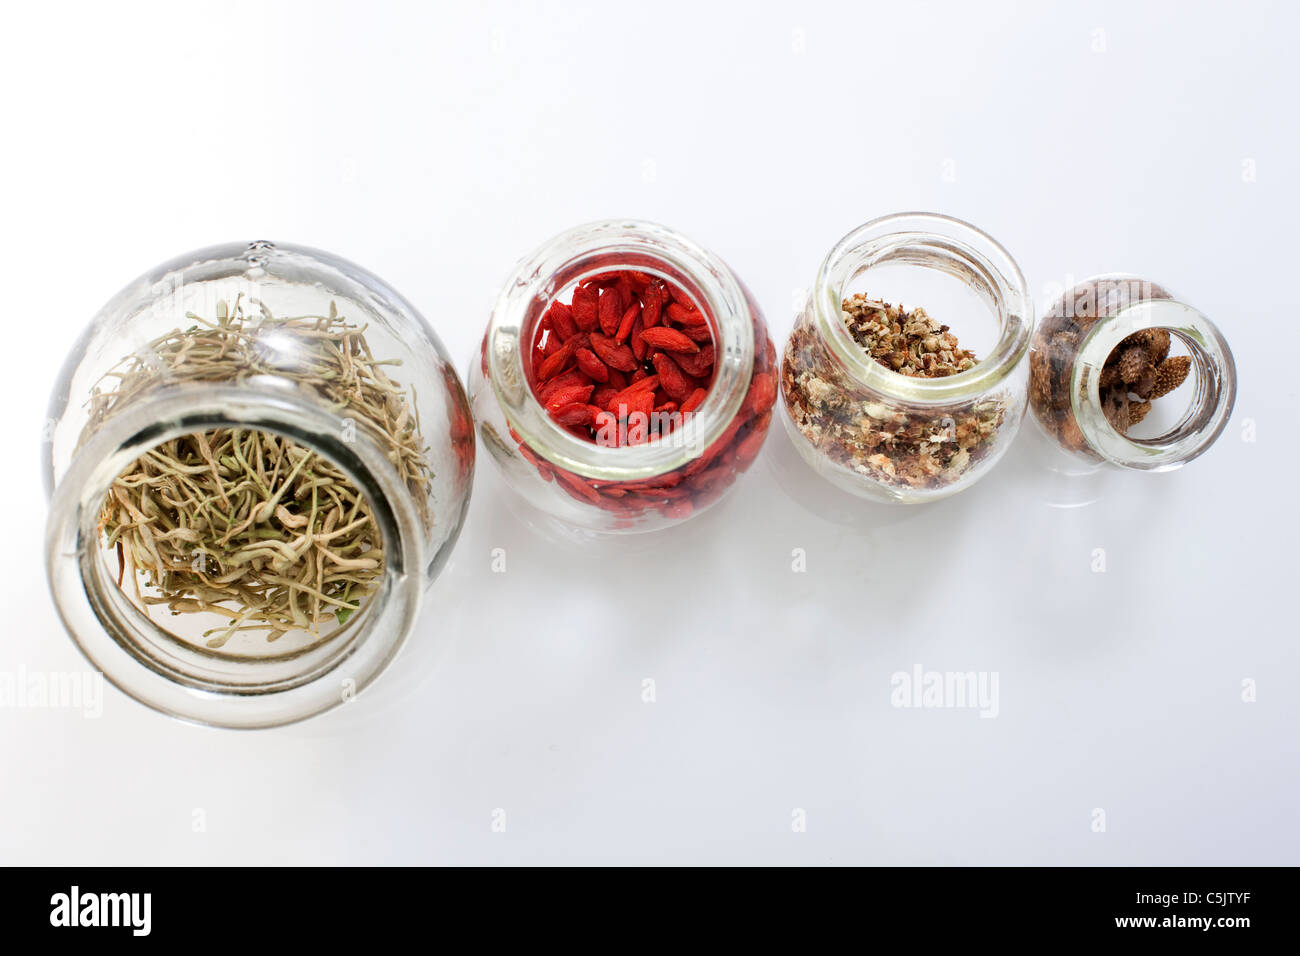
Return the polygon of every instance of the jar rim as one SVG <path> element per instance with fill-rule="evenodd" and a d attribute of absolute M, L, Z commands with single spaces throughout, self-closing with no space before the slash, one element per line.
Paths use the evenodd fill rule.
<path fill-rule="evenodd" d="M 596 480 L 629 481 L 655 477 L 687 465 L 722 436 L 742 405 L 752 375 L 756 345 L 748 298 L 736 277 L 720 258 L 673 229 L 642 219 L 609 219 L 580 225 L 553 237 L 519 262 L 495 303 L 484 342 L 490 384 L 510 428 L 535 454 L 567 470 Z M 707 397 L 693 414 L 692 425 L 672 440 L 654 439 L 644 444 L 612 448 L 583 440 L 559 426 L 536 399 L 524 367 L 527 339 L 539 318 L 560 293 L 582 279 L 618 268 L 633 268 L 655 274 L 685 287 L 709 317 L 715 345 L 715 376 Z"/>
<path fill-rule="evenodd" d="M 75 456 L 53 493 L 46 531 L 46 565 L 56 610 L 80 651 L 118 689 L 151 708 L 186 721 L 230 728 L 263 728 L 291 723 L 319 714 L 350 698 L 327 677 L 332 674 L 347 677 L 353 696 L 378 677 L 399 651 L 418 613 L 422 595 L 425 544 L 421 520 L 398 475 L 380 447 L 360 428 L 346 440 L 333 437 L 337 424 L 328 411 L 301 397 L 269 388 L 191 382 L 159 389 L 105 420 Z M 165 655 L 157 642 L 148 648 L 132 637 L 133 624 L 122 616 L 118 604 L 126 598 L 106 593 L 100 582 L 97 518 L 100 505 L 117 475 L 143 452 L 180 435 L 221 427 L 258 429 L 281 434 L 332 460 L 367 497 L 384 545 L 385 576 L 345 643 L 325 642 L 315 657 L 310 649 L 295 657 L 306 669 L 264 681 L 223 679 L 216 670 L 204 674 L 197 663 L 204 654 L 173 637 Z M 267 662 L 254 659 L 220 658 L 222 667 L 248 677 Z"/>
<path fill-rule="evenodd" d="M 824 339 L 848 373 L 862 385 L 892 399 L 919 404 L 941 404 L 980 397 L 1012 373 L 1028 351 L 1034 322 L 1033 303 L 1022 271 L 1005 248 L 985 232 L 962 220 L 936 213 L 906 212 L 878 217 L 852 230 L 834 245 L 819 268 L 811 298 L 816 322 Z M 960 265 L 980 277 L 985 287 L 983 296 L 999 321 L 1000 336 L 991 353 L 966 371 L 936 379 L 908 376 L 883 366 L 865 352 L 852 337 L 841 318 L 842 294 L 849 281 L 872 267 L 924 252 L 939 257 L 934 265 L 909 261 L 920 268 L 941 268 L 943 260 Z"/>
<path fill-rule="evenodd" d="M 1095 322 L 1081 339 L 1071 375 L 1070 396 L 1072 414 L 1090 447 L 1101 457 L 1120 466 L 1137 470 L 1164 471 L 1177 468 L 1206 452 L 1224 431 L 1235 404 L 1236 386 L 1235 362 L 1229 345 L 1217 326 L 1199 311 L 1174 298 L 1137 300 Z M 1166 329 L 1189 349 L 1195 386 L 1193 397 L 1180 421 L 1162 435 L 1149 439 L 1132 438 L 1115 429 L 1103 412 L 1100 391 L 1100 374 L 1105 363 L 1121 340 L 1145 329 Z M 1073 288 L 1104 281 L 1140 279 L 1126 274 L 1106 274 L 1085 279 Z"/>

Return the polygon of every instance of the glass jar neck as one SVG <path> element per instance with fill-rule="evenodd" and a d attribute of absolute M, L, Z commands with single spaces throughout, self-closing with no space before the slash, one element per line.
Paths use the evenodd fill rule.
<path fill-rule="evenodd" d="M 878 218 L 847 234 L 829 253 L 818 272 L 811 298 L 813 317 L 820 334 L 843 369 L 863 387 L 891 400 L 920 404 L 943 404 L 974 398 L 990 390 L 1015 369 L 1028 350 L 1033 322 L 1033 304 L 1023 275 L 1007 251 L 992 238 L 966 222 L 937 214 L 905 213 Z M 922 378 L 903 375 L 876 362 L 855 342 L 841 318 L 842 304 L 854 279 L 871 269 L 886 264 L 900 264 L 937 270 L 963 281 L 994 314 L 1000 334 L 991 352 L 971 369 L 943 378 Z"/>
<path fill-rule="evenodd" d="M 741 284 L 720 259 L 682 235 L 658 224 L 633 220 L 610 220 L 577 227 L 551 240 L 520 263 L 496 302 L 487 332 L 485 362 L 492 387 L 511 429 L 533 452 L 567 470 L 596 480 L 631 481 L 655 477 L 687 464 L 720 438 L 740 409 L 752 375 L 756 345 L 751 309 Z M 707 397 L 681 430 L 636 446 L 610 447 L 585 441 L 556 424 L 535 397 L 530 384 L 531 345 L 537 324 L 558 295 L 595 274 L 629 268 L 661 277 L 691 295 L 709 318 L 716 353 L 714 378 Z"/>
<path fill-rule="evenodd" d="M 1236 382 L 1235 365 L 1230 348 L 1214 323 L 1191 307 L 1169 298 L 1155 298 L 1129 302 L 1095 323 L 1082 340 L 1072 368 L 1070 398 L 1075 419 L 1089 446 L 1101 457 L 1123 467 L 1158 471 L 1176 468 L 1205 452 L 1225 428 L 1235 401 Z M 1180 421 L 1160 437 L 1145 439 L 1129 437 L 1115 429 L 1106 417 L 1100 393 L 1101 371 L 1117 345 L 1134 333 L 1149 329 L 1164 329 L 1184 344 L 1191 359 L 1192 398 Z"/>
<path fill-rule="evenodd" d="M 183 719 L 230 727 L 263 727 L 310 717 L 341 702 L 341 684 L 318 679 L 333 670 L 357 692 L 377 676 L 397 652 L 418 611 L 424 582 L 425 548 L 421 517 L 380 445 L 360 425 L 340 435 L 340 419 L 328 410 L 287 390 L 241 385 L 188 384 L 152 390 L 104 421 L 81 445 L 54 491 L 46 537 L 46 562 L 57 609 L 84 654 L 119 688 L 150 706 Z M 286 658 L 246 658 L 221 655 L 176 639 L 127 598 L 102 559 L 97 522 L 101 506 L 115 479 L 134 461 L 162 443 L 184 435 L 220 428 L 262 430 L 282 435 L 333 461 L 366 497 L 383 542 L 385 565 L 384 580 L 353 627 L 339 637 Z"/>

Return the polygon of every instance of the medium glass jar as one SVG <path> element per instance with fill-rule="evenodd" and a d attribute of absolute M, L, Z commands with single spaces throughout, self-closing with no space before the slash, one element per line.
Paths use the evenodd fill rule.
<path fill-rule="evenodd" d="M 638 532 L 659 529 L 691 517 L 719 499 L 754 460 L 769 428 L 776 389 L 775 352 L 758 305 L 728 267 L 713 254 L 672 230 L 651 223 L 619 220 L 584 225 L 558 236 L 521 262 L 504 288 L 491 315 L 480 356 L 470 369 L 470 396 L 481 439 L 502 470 L 508 484 L 528 502 L 567 528 L 595 532 Z M 621 325 L 568 324 L 569 299 L 586 286 L 593 296 L 615 293 L 623 285 Z M 669 370 L 639 340 L 644 319 L 646 341 L 654 334 L 680 339 L 685 331 L 696 338 L 674 354 L 673 376 L 685 367 L 691 374 L 674 400 L 662 392 Z M 637 439 L 636 403 L 612 396 L 638 384 L 660 382 L 650 413 L 681 416 Z M 577 386 L 577 399 L 564 410 L 549 403 L 545 380 L 563 380 L 568 375 Z M 659 293 L 664 303 L 651 319 L 650 295 Z M 671 315 L 696 317 L 698 324 L 675 323 Z M 593 348 L 614 365 L 592 362 Z M 566 321 L 553 324 L 557 301 Z M 569 412 L 589 424 L 567 425 Z M 696 365 L 708 349 L 709 368 Z M 593 382 L 584 368 L 601 377 Z"/>
<path fill-rule="evenodd" d="M 1030 359 L 1030 404 L 1040 428 L 1075 458 L 1092 463 L 1108 462 L 1126 468 L 1159 472 L 1177 468 L 1206 451 L 1222 433 L 1231 414 L 1236 394 L 1235 362 L 1227 342 L 1213 322 L 1154 282 L 1131 275 L 1111 274 L 1091 278 L 1068 289 L 1050 305 L 1034 335 Z"/>
<path fill-rule="evenodd" d="M 782 386 L 787 428 L 802 457 L 822 476 L 847 492 L 882 502 L 918 503 L 936 500 L 965 489 L 984 476 L 1005 453 L 1022 422 L 1027 390 L 1026 354 L 1033 322 L 1033 308 L 1023 275 L 1010 255 L 994 240 L 968 223 L 935 214 L 912 213 L 886 216 L 863 225 L 840 240 L 824 260 L 784 351 Z M 991 344 L 982 358 L 963 370 L 941 377 L 915 377 L 883 365 L 851 335 L 846 308 L 853 290 L 862 289 L 882 309 L 905 298 L 911 306 L 923 306 L 967 341 L 981 336 Z"/>
<path fill-rule="evenodd" d="M 474 460 L 473 430 L 465 393 L 435 334 L 410 304 L 381 280 L 351 263 L 319 251 L 258 242 L 213 247 L 174 259 L 130 283 L 100 311 L 71 352 L 53 392 L 43 448 L 45 485 L 51 497 L 45 554 L 53 595 L 64 624 L 87 657 L 118 687 L 147 705 L 187 720 L 232 727 L 266 727 L 307 717 L 356 696 L 392 660 L 415 620 L 422 592 L 442 567 L 458 535 L 468 503 Z"/>

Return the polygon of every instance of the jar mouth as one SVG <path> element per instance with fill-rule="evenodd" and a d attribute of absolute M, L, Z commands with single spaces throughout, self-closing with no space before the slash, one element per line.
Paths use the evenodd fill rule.
<path fill-rule="evenodd" d="M 66 628 L 85 656 L 119 689 L 147 706 L 187 721 L 231 728 L 269 727 L 305 719 L 352 698 L 379 675 L 396 654 L 418 611 L 422 591 L 424 550 L 421 520 L 381 447 L 362 430 L 336 437 L 337 421 L 326 409 L 277 389 L 204 384 L 168 387 L 140 399 L 104 422 L 77 453 L 54 493 L 46 537 L 47 569 L 56 607 Z M 173 438 L 220 428 L 237 428 L 277 433 L 331 460 L 364 495 L 382 540 L 384 559 L 383 579 L 354 617 L 329 637 L 286 654 L 264 657 L 216 652 L 177 637 L 139 608 L 118 585 L 102 557 L 97 517 L 114 479 L 142 454 Z"/>
<path fill-rule="evenodd" d="M 1162 471 L 1176 468 L 1204 453 L 1214 443 L 1226 427 L 1235 403 L 1236 383 L 1235 364 L 1230 347 L 1214 323 L 1198 311 L 1173 299 L 1149 299 L 1131 304 L 1093 325 L 1080 343 L 1071 378 L 1070 400 L 1075 419 L 1085 439 L 1097 454 L 1120 466 L 1141 470 Z M 1147 329 L 1164 329 L 1181 342 L 1189 353 L 1194 392 L 1179 421 L 1163 434 L 1152 438 L 1132 438 L 1116 430 L 1104 414 L 1100 391 L 1101 370 L 1116 346 L 1131 334 Z M 1105 275 L 1085 282 L 1117 278 Z"/>
<path fill-rule="evenodd" d="M 596 480 L 625 481 L 651 478 L 686 465 L 721 437 L 739 410 L 750 382 L 756 345 L 746 294 L 726 265 L 709 251 L 667 227 L 640 220 L 623 219 L 588 223 L 558 235 L 521 261 L 498 298 L 488 326 L 485 357 L 492 387 L 510 428 L 536 454 L 569 471 Z M 708 316 L 715 343 L 715 376 L 708 394 L 686 427 L 643 444 L 609 448 L 578 438 L 555 423 L 533 394 L 526 364 L 535 325 L 558 295 L 582 280 L 617 269 L 633 269 L 664 278 L 692 296 Z"/>
<path fill-rule="evenodd" d="M 938 214 L 914 212 L 888 215 L 865 223 L 842 238 L 831 250 L 819 269 L 812 296 L 815 319 L 824 339 L 846 371 L 867 388 L 894 399 L 919 404 L 941 404 L 979 397 L 1012 373 L 1028 351 L 1033 323 L 1033 305 L 1023 273 L 1007 251 L 994 239 L 967 222 Z M 1000 336 L 990 353 L 966 371 L 937 379 L 906 376 L 874 361 L 852 337 L 841 318 L 842 303 L 849 284 L 870 269 L 887 264 L 899 264 L 946 273 L 968 285 L 996 317 Z"/>

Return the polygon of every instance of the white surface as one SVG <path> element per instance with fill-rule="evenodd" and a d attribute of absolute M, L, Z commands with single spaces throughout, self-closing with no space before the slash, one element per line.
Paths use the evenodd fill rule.
<path fill-rule="evenodd" d="M 781 342 L 797 296 L 830 246 L 851 227 L 886 212 L 928 208 L 986 228 L 1016 255 L 1042 306 L 1050 284 L 1103 271 L 1134 271 L 1168 285 L 1219 323 L 1236 350 L 1241 390 L 1230 428 L 1212 452 L 1179 473 L 1067 480 L 1045 469 L 1029 427 L 997 470 L 968 494 L 919 510 L 851 507 L 806 471 L 777 427 L 754 470 L 722 507 L 664 536 L 587 549 L 550 542 L 519 522 L 485 453 L 464 537 L 402 659 L 354 705 L 281 732 L 237 733 L 185 727 L 108 690 L 101 719 L 63 710 L 0 707 L 0 863 L 422 862 L 1299 863 L 1295 571 L 1297 428 L 1295 281 L 1297 10 L 1283 3 L 1060 5 L 750 4 L 742 17 L 700 3 L 607 5 L 304 5 L 220 3 L 200 7 L 26 4 L 7 10 L 0 65 L 6 349 L 3 593 L 0 673 L 77 671 L 84 665 L 55 619 L 40 564 L 44 509 L 36 462 L 44 406 L 58 366 L 84 323 L 125 282 L 167 257 L 220 240 L 264 238 L 301 242 L 343 254 L 386 278 L 423 309 L 463 368 L 511 263 L 555 232 L 591 219 L 627 214 L 666 222 L 715 249 L 757 293 Z M 891 674 L 923 668 L 998 672 L 1000 714 L 891 708 Z M 507 573 L 491 573 L 491 549 L 506 549 Z M 1242 680 L 1257 680 L 1257 702 L 1242 702 Z M 791 572 L 794 548 L 805 549 L 807 572 Z M 642 679 L 655 680 L 656 703 L 642 703 Z"/>

